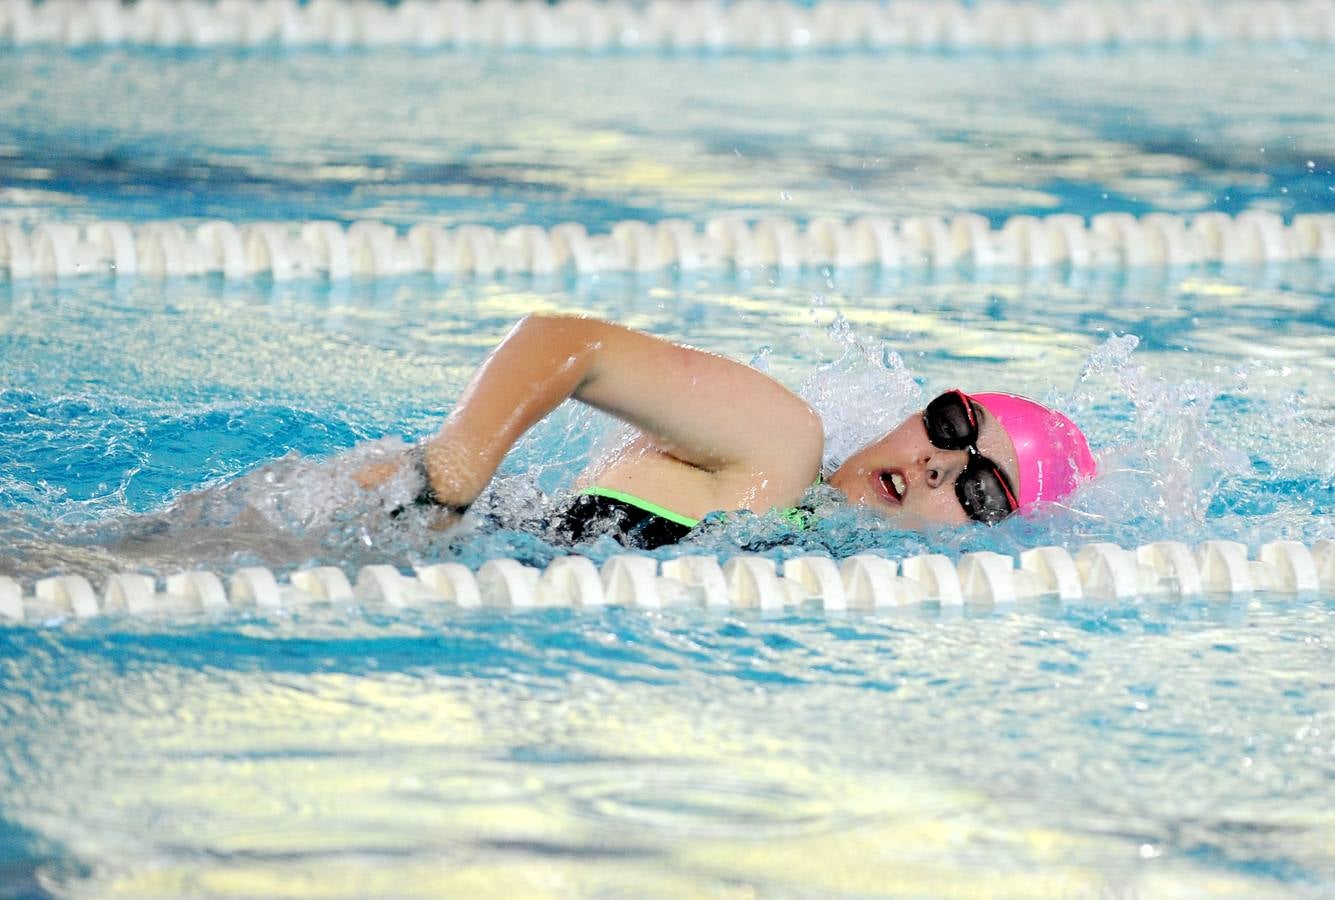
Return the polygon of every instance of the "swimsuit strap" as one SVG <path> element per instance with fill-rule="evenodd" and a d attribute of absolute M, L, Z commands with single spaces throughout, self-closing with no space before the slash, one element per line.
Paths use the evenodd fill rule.
<path fill-rule="evenodd" d="M 595 486 L 582 489 L 577 493 L 584 495 L 605 497 L 619 501 L 672 522 L 691 528 L 698 524 L 700 520 L 670 510 L 660 505 L 628 493 L 609 488 Z"/>
<path fill-rule="evenodd" d="M 605 487 L 594 486 L 581 489 L 577 492 L 582 495 L 605 497 L 622 502 L 688 528 L 694 528 L 701 520 L 675 512 L 655 503 L 625 492 Z M 807 530 L 814 526 L 816 521 L 815 513 L 807 507 L 797 506 L 776 511 L 780 517 L 799 530 Z M 823 479 L 818 477 L 816 484 L 823 483 Z"/>

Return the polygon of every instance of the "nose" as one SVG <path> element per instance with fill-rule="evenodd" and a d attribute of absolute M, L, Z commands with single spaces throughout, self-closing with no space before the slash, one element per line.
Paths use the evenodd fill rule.
<path fill-rule="evenodd" d="M 930 453 L 925 454 L 919 461 L 923 476 L 924 483 L 931 488 L 953 485 L 966 464 L 968 455 L 966 451 L 958 450 L 944 450 L 933 447 Z"/>

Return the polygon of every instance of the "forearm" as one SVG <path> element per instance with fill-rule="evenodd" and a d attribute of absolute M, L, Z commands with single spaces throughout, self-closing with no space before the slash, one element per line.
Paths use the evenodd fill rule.
<path fill-rule="evenodd" d="M 465 507 L 484 489 L 510 449 L 528 429 L 576 392 L 591 370 L 597 342 L 591 339 L 592 324 L 586 320 L 532 315 L 518 323 L 472 377 L 455 408 L 437 434 L 425 442 L 423 459 L 432 493 L 444 506 Z"/>

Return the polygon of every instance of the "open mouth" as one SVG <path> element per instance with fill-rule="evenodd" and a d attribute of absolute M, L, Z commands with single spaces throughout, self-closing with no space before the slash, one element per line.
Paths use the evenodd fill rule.
<path fill-rule="evenodd" d="M 886 500 L 896 504 L 901 504 L 907 488 L 907 484 L 903 474 L 896 470 L 882 470 L 876 479 L 880 492 Z"/>

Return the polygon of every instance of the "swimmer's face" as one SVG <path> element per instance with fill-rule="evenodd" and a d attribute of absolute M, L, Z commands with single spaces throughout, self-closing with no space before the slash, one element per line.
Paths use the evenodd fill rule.
<path fill-rule="evenodd" d="M 854 454 L 830 477 L 829 483 L 843 493 L 852 504 L 865 506 L 883 515 L 937 523 L 960 524 L 972 521 L 961 505 L 954 484 L 968 461 L 966 450 L 944 450 L 934 446 L 928 438 L 922 412 L 910 416 L 896 428 Z M 975 407 L 978 414 L 979 437 L 976 445 L 981 453 L 1001 467 L 1014 490 L 1018 493 L 1019 471 L 1014 447 L 1008 435 L 992 415 L 983 409 Z"/>

